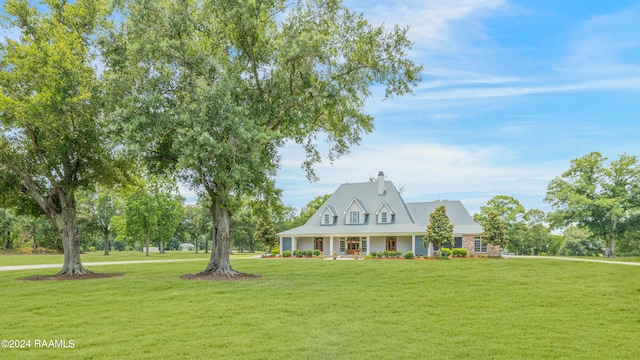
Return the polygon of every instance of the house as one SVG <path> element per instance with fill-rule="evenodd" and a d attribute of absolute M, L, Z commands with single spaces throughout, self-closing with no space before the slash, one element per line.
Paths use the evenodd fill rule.
<path fill-rule="evenodd" d="M 444 205 L 448 216 L 454 228 L 455 247 L 465 247 L 469 253 L 479 254 L 487 252 L 487 247 L 481 244 L 482 227 L 476 223 L 460 201 L 439 201 L 406 203 L 393 183 L 385 180 L 384 172 L 379 172 L 377 181 L 341 185 L 304 225 L 278 233 L 281 253 L 286 250 L 320 250 L 329 257 L 335 251 L 339 256 L 358 252 L 365 255 L 371 252 L 396 251 L 401 252 L 412 251 L 418 255 L 433 255 L 433 246 L 424 247 L 422 238 L 426 233 L 429 217 L 437 206 Z"/>

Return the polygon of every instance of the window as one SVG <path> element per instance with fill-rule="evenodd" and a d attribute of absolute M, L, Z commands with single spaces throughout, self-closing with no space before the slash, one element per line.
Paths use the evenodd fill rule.
<path fill-rule="evenodd" d="M 481 237 L 477 236 L 474 239 L 474 252 L 477 253 L 486 253 L 487 251 L 487 247 L 486 245 L 482 245 L 482 242 Z"/>
<path fill-rule="evenodd" d="M 321 237 L 317 238 L 315 238 L 314 245 L 314 250 L 318 250 L 323 251 L 323 238 Z"/>
<path fill-rule="evenodd" d="M 351 211 L 350 214 L 350 219 L 349 223 L 352 224 L 356 224 L 360 223 L 359 216 L 359 212 L 357 211 Z"/>
<path fill-rule="evenodd" d="M 324 224 L 329 224 L 330 222 L 329 223 L 330 216 L 329 214 L 325 214 L 324 217 Z"/>
<path fill-rule="evenodd" d="M 396 237 L 387 237 L 386 240 L 386 251 L 396 251 L 397 249 L 396 245 L 397 241 L 396 242 Z"/>
<path fill-rule="evenodd" d="M 340 241 L 340 252 L 345 252 L 346 245 L 345 242 L 345 238 L 341 238 Z"/>
<path fill-rule="evenodd" d="M 366 253 L 367 251 L 367 242 L 366 240 L 362 240 L 361 249 L 362 253 Z"/>
<path fill-rule="evenodd" d="M 381 215 L 381 223 L 387 223 L 387 212 L 382 212 Z"/>

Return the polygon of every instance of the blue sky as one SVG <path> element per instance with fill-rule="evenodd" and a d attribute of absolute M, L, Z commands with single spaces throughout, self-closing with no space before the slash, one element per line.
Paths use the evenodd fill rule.
<path fill-rule="evenodd" d="M 381 170 L 398 186 L 404 185 L 406 201 L 462 200 L 470 212 L 475 212 L 493 196 L 503 194 L 514 196 L 527 208 L 551 209 L 543 201 L 549 181 L 567 169 L 570 160 L 598 150 L 611 159 L 623 153 L 639 156 L 640 132 L 640 1 L 550 1 L 450 0 L 354 1 L 345 1 L 352 10 L 362 11 L 373 24 L 397 24 L 410 27 L 409 37 L 415 43 L 409 57 L 424 66 L 423 81 L 412 95 L 383 101 L 379 90 L 367 103 L 366 112 L 374 116 L 376 129 L 347 155 L 331 164 L 328 159 L 316 167 L 320 181 L 310 184 L 300 166 L 304 155 L 294 143 L 282 150 L 282 164 L 276 184 L 283 189 L 283 203 L 299 208 L 316 196 L 333 192 L 341 183 L 366 181 Z"/>

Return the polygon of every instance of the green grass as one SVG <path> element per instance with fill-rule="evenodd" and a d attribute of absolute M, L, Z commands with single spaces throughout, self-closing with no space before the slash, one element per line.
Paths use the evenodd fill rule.
<path fill-rule="evenodd" d="M 180 280 L 179 275 L 201 271 L 205 264 L 196 262 L 95 267 L 94 271 L 126 273 L 122 277 L 82 281 L 24 282 L 15 279 L 34 275 L 34 271 L 0 272 L 0 295 L 3 305 L 0 315 L 0 339 L 73 339 L 74 349 L 0 349 L 0 358 L 167 359 L 185 358 L 218 359 L 337 359 L 406 359 L 425 358 L 448 359 L 581 359 L 636 359 L 640 353 L 640 267 L 537 259 L 421 261 L 325 261 L 305 259 L 237 259 L 232 264 L 239 270 L 263 275 L 255 280 L 232 283 Z"/>

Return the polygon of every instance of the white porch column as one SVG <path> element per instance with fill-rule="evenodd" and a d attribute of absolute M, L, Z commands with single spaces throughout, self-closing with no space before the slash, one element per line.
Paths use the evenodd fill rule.
<path fill-rule="evenodd" d="M 364 254 L 365 256 L 369 254 L 370 252 L 370 235 L 367 235 L 366 238 L 366 245 L 367 249 L 366 254 Z"/>
<path fill-rule="evenodd" d="M 433 256 L 433 247 L 432 243 L 429 243 L 428 250 L 428 256 L 431 257 Z"/>
<path fill-rule="evenodd" d="M 415 235 L 412 235 L 411 238 L 412 238 L 411 246 L 411 250 L 415 256 L 416 253 L 415 244 L 415 239 L 416 241 Z"/>
<path fill-rule="evenodd" d="M 330 251 L 329 256 L 332 256 L 334 251 L 334 240 L 333 236 L 330 236 Z"/>
<path fill-rule="evenodd" d="M 292 236 L 291 239 L 291 245 L 292 249 L 291 251 L 297 250 L 296 238 Z"/>
<path fill-rule="evenodd" d="M 280 255 L 284 254 L 283 253 L 283 239 L 280 235 L 279 239 L 279 243 Z"/>

